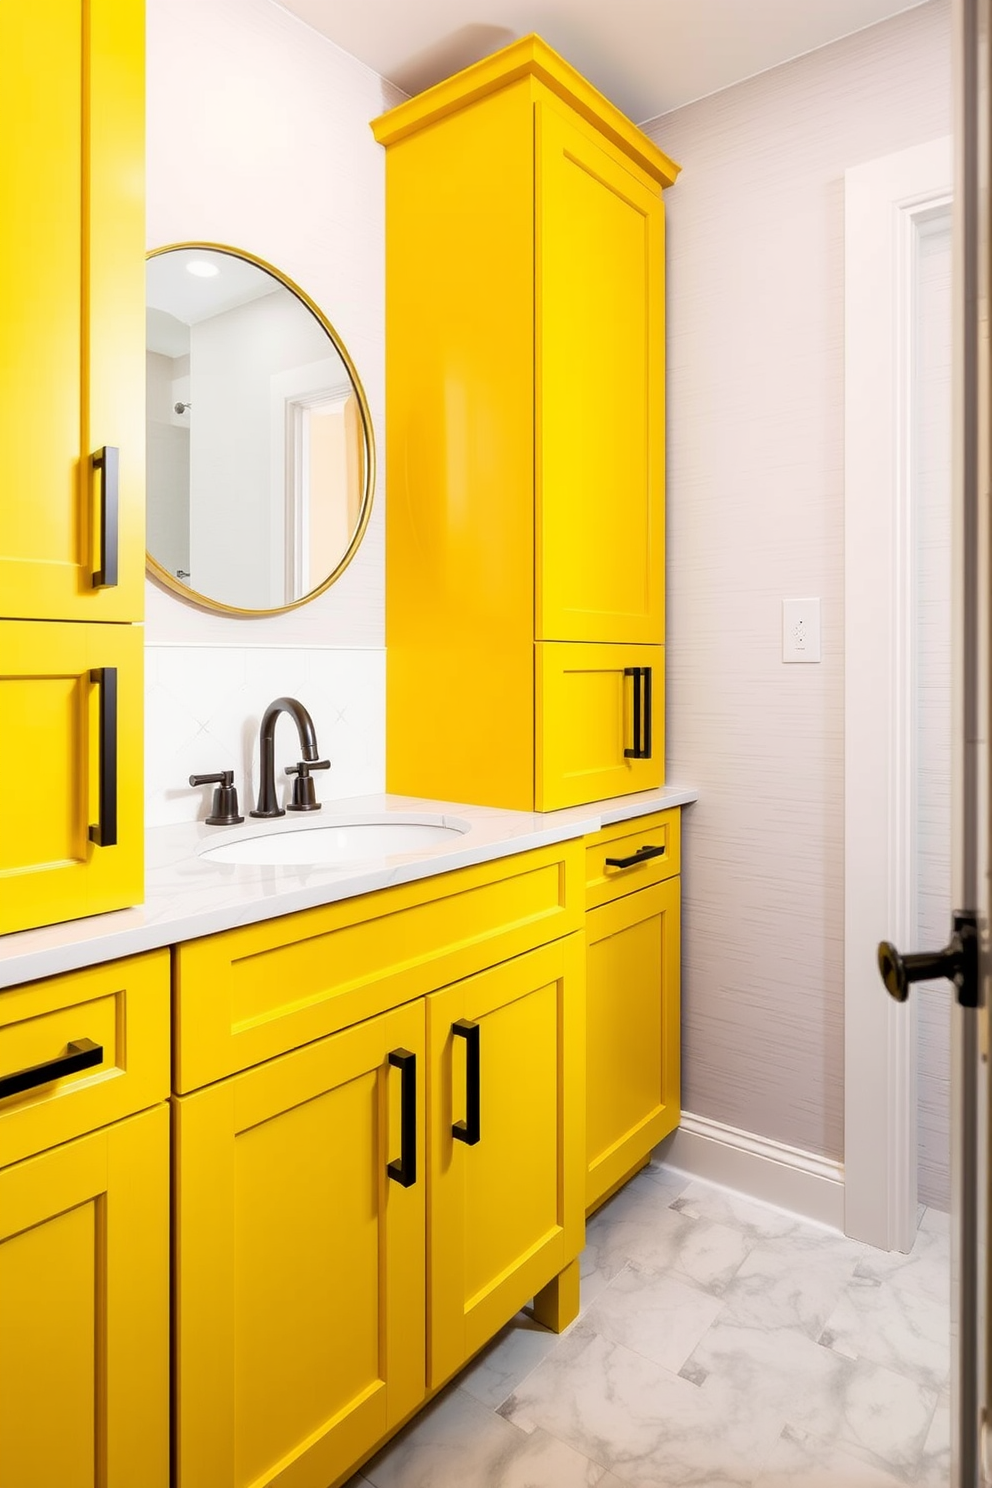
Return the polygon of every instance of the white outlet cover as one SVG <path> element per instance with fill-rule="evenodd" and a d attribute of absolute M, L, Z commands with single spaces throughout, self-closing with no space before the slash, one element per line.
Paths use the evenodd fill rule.
<path fill-rule="evenodd" d="M 782 660 L 786 663 L 819 663 L 821 659 L 821 623 L 819 598 L 782 600 Z"/>

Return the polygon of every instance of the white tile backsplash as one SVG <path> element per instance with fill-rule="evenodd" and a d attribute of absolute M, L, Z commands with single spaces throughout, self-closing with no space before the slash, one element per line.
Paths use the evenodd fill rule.
<path fill-rule="evenodd" d="M 210 810 L 211 788 L 191 789 L 188 776 L 233 768 L 243 814 L 253 805 L 257 788 L 259 724 L 266 706 L 280 694 L 296 697 L 313 717 L 322 758 L 331 759 L 331 769 L 316 776 L 318 798 L 325 801 L 383 791 L 385 784 L 385 648 L 250 647 L 149 644 L 146 648 L 146 822 L 149 827 L 202 819 Z M 280 720 L 276 735 L 276 778 L 281 798 L 288 788 L 285 767 L 299 759 L 298 741 L 292 721 Z"/>

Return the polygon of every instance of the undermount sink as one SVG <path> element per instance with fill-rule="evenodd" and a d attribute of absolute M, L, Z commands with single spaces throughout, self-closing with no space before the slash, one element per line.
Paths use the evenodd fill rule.
<path fill-rule="evenodd" d="M 458 837 L 469 830 L 469 823 L 455 818 L 423 815 L 394 816 L 325 819 L 318 823 L 280 822 L 277 828 L 229 839 L 214 846 L 208 844 L 199 849 L 199 856 L 212 862 L 265 866 L 347 866 L 385 861 L 398 855 L 407 855 L 454 844 Z"/>

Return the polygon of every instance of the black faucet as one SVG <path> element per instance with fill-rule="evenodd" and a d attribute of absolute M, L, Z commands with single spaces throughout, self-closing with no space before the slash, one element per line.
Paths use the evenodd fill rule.
<path fill-rule="evenodd" d="M 280 713 L 288 713 L 296 724 L 304 762 L 318 761 L 319 754 L 313 722 L 309 713 L 297 700 L 289 697 L 279 697 L 267 706 L 260 727 L 260 775 L 257 807 L 249 813 L 253 817 L 271 818 L 282 816 L 286 812 L 277 805 L 275 782 L 274 740 L 276 723 Z"/>

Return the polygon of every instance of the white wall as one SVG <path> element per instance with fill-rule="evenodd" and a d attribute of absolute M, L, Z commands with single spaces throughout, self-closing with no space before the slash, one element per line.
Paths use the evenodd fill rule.
<path fill-rule="evenodd" d="M 686 814 L 683 893 L 684 1106 L 695 1113 L 835 1158 L 843 1152 L 843 172 L 850 166 L 950 132 L 950 21 L 948 0 L 936 0 L 655 121 L 646 131 L 685 168 L 668 202 L 668 777 L 699 783 L 702 800 Z M 781 599 L 819 595 L 822 601 L 823 661 L 819 666 L 782 665 Z"/>
<path fill-rule="evenodd" d="M 279 267 L 320 305 L 352 354 L 369 398 L 379 455 L 383 448 L 384 280 L 384 163 L 368 127 L 371 119 L 404 97 L 398 90 L 269 0 L 148 0 L 148 247 L 195 239 L 242 247 Z M 380 468 L 373 514 L 363 544 L 342 579 L 315 602 L 276 618 L 237 620 L 203 613 L 149 583 L 146 597 L 147 683 L 147 818 L 150 825 L 203 815 L 203 796 L 184 787 L 189 772 L 224 767 L 245 757 L 241 731 L 256 729 L 264 706 L 295 677 L 326 752 L 337 738 L 336 767 L 319 781 L 323 798 L 381 788 L 384 777 L 384 679 L 383 476 Z M 280 671 L 277 648 L 288 648 Z"/>

